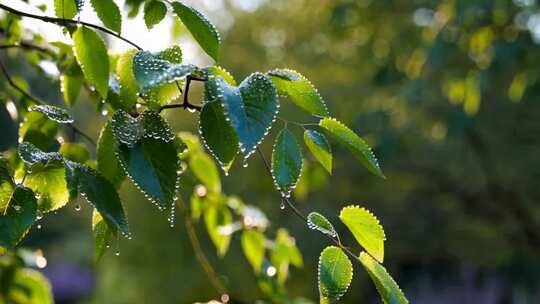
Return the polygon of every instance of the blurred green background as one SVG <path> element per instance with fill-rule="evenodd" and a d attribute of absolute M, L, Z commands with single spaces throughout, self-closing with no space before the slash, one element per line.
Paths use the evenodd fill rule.
<path fill-rule="evenodd" d="M 316 0 L 210 0 L 191 2 L 215 20 L 224 36 L 220 64 L 241 80 L 253 71 L 266 71 L 275 67 L 290 67 L 308 77 L 320 91 L 334 116 L 348 124 L 373 146 L 388 179 L 377 179 L 360 166 L 347 151 L 334 147 L 335 173 L 327 178 L 315 165 L 306 171 L 295 198 L 301 211 L 320 211 L 336 223 L 339 209 L 352 203 L 368 207 L 383 222 L 387 236 L 386 265 L 412 303 L 540 303 L 540 104 L 538 98 L 540 91 L 540 9 L 534 0 Z M 67 208 L 43 220 L 41 229 L 32 231 L 23 245 L 42 248 L 49 263 L 44 272 L 51 279 L 58 303 L 188 303 L 219 298 L 196 261 L 181 222 L 171 229 L 165 218 L 128 182 L 121 188 L 134 240 L 120 240 L 98 265 L 93 265 L 89 208 Z M 281 210 L 278 196 L 258 157 L 252 158 L 247 169 L 236 163 L 229 177 L 223 177 L 225 193 L 241 196 L 245 202 L 260 207 L 272 221 L 272 230 L 283 226 L 291 232 L 304 256 L 304 269 L 293 269 L 287 285 L 291 294 L 317 300 L 317 256 L 329 242 L 310 230 L 287 209 Z M 234 296 L 252 302 L 262 296 L 240 248 L 239 235 L 234 236 L 230 251 L 220 260 L 201 225 L 197 226 L 204 250 Z M 12 73 L 28 80 L 34 93 L 52 100 L 61 100 L 56 81 L 45 82 L 43 72 L 23 66 L 13 54 L 7 61 Z M 342 303 L 376 303 L 379 298 L 367 275 L 358 268 L 352 285 Z M 105 118 L 95 114 L 94 105 L 79 101 L 75 116 L 94 138 Z M 0 111 L 1 149 L 16 144 L 17 126 L 2 107 Z M 177 130 L 197 131 L 194 114 L 180 110 L 166 113 Z M 282 115 L 303 122 L 311 122 L 309 117 L 284 103 Z M 355 242 L 339 223 L 337 228 L 349 245 Z M 262 149 L 269 155 L 272 143 L 265 142 Z M 196 99 L 200 89 L 193 92 Z"/>

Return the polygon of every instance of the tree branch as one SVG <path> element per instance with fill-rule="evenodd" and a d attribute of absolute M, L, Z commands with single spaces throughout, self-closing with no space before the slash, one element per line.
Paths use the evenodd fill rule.
<path fill-rule="evenodd" d="M 19 16 L 31 18 L 40 20 L 46 22 L 53 23 L 59 25 L 71 24 L 74 25 L 83 25 L 100 31 L 115 37 L 131 45 L 139 50 L 142 50 L 142 48 L 133 42 L 123 37 L 119 34 L 104 27 L 86 22 L 77 20 L 68 19 L 51 17 L 45 16 L 41 16 L 21 11 L 5 5 L 0 3 L 0 8 L 6 11 Z"/>
<path fill-rule="evenodd" d="M 205 81 L 207 80 L 189 75 L 186 78 L 186 82 L 185 89 L 183 93 L 183 103 L 179 104 L 170 104 L 162 106 L 159 110 L 159 112 L 160 112 L 166 109 L 179 108 L 188 109 L 192 109 L 199 112 L 203 109 L 201 105 L 190 104 L 188 97 L 189 90 L 191 83 L 191 81 L 195 80 L 198 81 Z M 182 94 L 182 91 L 179 87 L 179 89 Z"/>

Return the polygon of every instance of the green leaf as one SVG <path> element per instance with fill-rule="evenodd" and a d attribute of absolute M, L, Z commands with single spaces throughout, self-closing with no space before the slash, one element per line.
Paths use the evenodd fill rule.
<path fill-rule="evenodd" d="M 370 147 L 357 135 L 350 129 L 342 123 L 333 118 L 324 118 L 319 123 L 320 126 L 325 129 L 344 146 L 348 148 L 355 157 L 372 173 L 380 177 L 385 178 L 384 174 L 383 174 L 376 158 Z"/>
<path fill-rule="evenodd" d="M 254 152 L 256 148 L 262 141 L 269 131 L 277 115 L 279 107 L 276 91 L 271 82 L 266 75 L 259 73 L 254 73 L 244 80 L 239 87 L 230 86 L 220 75 L 207 81 L 213 81 L 220 94 L 218 99 L 224 106 L 225 113 L 236 132 L 240 143 L 240 150 L 244 155 L 245 160 Z"/>
<path fill-rule="evenodd" d="M 334 246 L 328 246 L 322 251 L 319 259 L 318 274 L 319 283 L 320 303 L 325 304 L 330 303 L 339 299 L 345 294 L 352 280 L 353 274 L 353 270 L 351 262 L 342 249 Z"/>
<path fill-rule="evenodd" d="M 89 153 L 85 145 L 80 143 L 76 143 L 66 142 L 61 145 L 59 151 L 63 156 L 66 159 L 76 162 L 81 163 L 85 163 L 89 158 Z"/>
<path fill-rule="evenodd" d="M 359 206 L 347 206 L 341 210 L 339 217 L 352 233 L 360 245 L 370 254 L 380 262 L 382 263 L 384 259 L 384 249 L 385 233 L 377 218 L 370 212 L 364 208 L 360 208 Z"/>
<path fill-rule="evenodd" d="M 54 304 L 52 289 L 46 277 L 43 276 L 39 271 L 28 268 L 20 268 L 16 270 L 7 296 L 9 299 L 8 303 L 40 304 Z"/>
<path fill-rule="evenodd" d="M 39 198 L 37 202 L 39 211 L 42 213 L 58 210 L 64 206 L 69 202 L 70 196 L 67 186 L 65 170 L 62 162 L 58 161 L 53 161 L 46 164 L 41 163 L 37 163 L 31 166 L 30 171 L 26 176 L 24 183 L 25 186 L 33 190 L 37 194 Z"/>
<path fill-rule="evenodd" d="M 148 29 L 150 29 L 157 24 L 161 22 L 166 15 L 167 11 L 166 5 L 162 2 L 157 0 L 152 0 L 145 3 L 144 12 L 144 17 L 145 23 Z"/>
<path fill-rule="evenodd" d="M 58 18 L 69 19 L 70 19 L 74 18 L 77 14 L 78 10 L 77 8 L 77 4 L 75 0 L 54 0 L 54 5 L 55 13 Z"/>
<path fill-rule="evenodd" d="M 126 176 L 122 167 L 116 156 L 117 147 L 117 143 L 112 132 L 111 122 L 108 122 L 101 131 L 97 144 L 96 152 L 97 154 L 97 170 L 118 189 Z"/>
<path fill-rule="evenodd" d="M 199 130 L 204 143 L 207 148 L 216 159 L 222 168 L 227 174 L 238 152 L 238 138 L 235 131 L 231 125 L 224 113 L 223 105 L 217 100 L 205 103 L 200 113 L 199 126 Z"/>
<path fill-rule="evenodd" d="M 64 74 L 61 78 L 61 89 L 65 103 L 69 106 L 73 107 L 76 103 L 78 99 L 79 94 L 83 84 L 84 84 L 84 79 L 81 74 L 79 75 L 72 75 Z"/>
<path fill-rule="evenodd" d="M 205 52 L 216 61 L 218 60 L 219 54 L 220 35 L 214 25 L 201 13 L 193 8 L 185 5 L 179 2 L 173 2 L 172 6 L 175 12 Z"/>
<path fill-rule="evenodd" d="M 113 115 L 112 122 L 112 130 L 118 142 L 118 157 L 125 171 L 130 178 L 145 195 L 161 209 L 171 206 L 175 197 L 179 165 L 178 155 L 175 144 L 175 136 L 166 122 L 157 112 L 149 111 L 145 112 L 137 118 L 133 118 L 125 112 L 120 110 Z"/>
<path fill-rule="evenodd" d="M 116 4 L 113 0 L 91 0 L 91 4 L 99 18 L 103 23 L 106 27 L 120 34 L 121 30 L 122 22 L 120 10 Z"/>
<path fill-rule="evenodd" d="M 221 183 L 219 173 L 212 159 L 207 155 L 203 153 L 198 153 L 189 158 L 189 166 L 192 171 L 195 175 L 208 189 L 210 191 L 217 193 L 221 192 Z"/>
<path fill-rule="evenodd" d="M 99 261 L 104 254 L 107 250 L 110 245 L 110 241 L 113 233 L 98 211 L 94 208 L 92 219 L 92 230 L 94 242 L 94 257 L 96 261 Z"/>
<path fill-rule="evenodd" d="M 220 201 L 220 202 L 212 204 L 205 209 L 204 216 L 206 228 L 211 239 L 217 250 L 218 256 L 223 257 L 228 250 L 230 244 L 231 234 L 221 233 L 220 228 L 228 225 L 232 223 L 232 215 L 229 209 Z"/>
<path fill-rule="evenodd" d="M 4 212 L 10 201 L 16 188 L 15 183 L 11 175 L 8 164 L 6 160 L 0 157 L 0 213 L 4 213 Z"/>
<path fill-rule="evenodd" d="M 74 48 L 74 53 L 86 79 L 93 85 L 101 96 L 106 100 L 109 86 L 109 58 L 108 58 L 106 46 L 102 38 L 94 31 L 84 26 L 80 26 L 73 34 Z"/>
<path fill-rule="evenodd" d="M 327 140 L 325 136 L 321 133 L 310 129 L 306 129 L 304 133 L 304 141 L 306 145 L 311 152 L 321 165 L 331 174 L 332 172 L 332 153 L 330 145 Z"/>
<path fill-rule="evenodd" d="M 119 78 L 120 90 L 120 102 L 124 110 L 129 110 L 133 104 L 135 104 L 137 100 L 139 89 L 133 71 L 133 58 L 137 51 L 136 50 L 132 50 L 121 54 L 118 59 L 116 67 L 116 72 Z"/>
<path fill-rule="evenodd" d="M 289 196 L 291 191 L 296 185 L 299 179 L 302 167 L 302 157 L 300 148 L 293 134 L 285 127 L 278 135 L 275 142 L 272 155 L 272 176 L 277 189 L 279 191 L 285 196 Z"/>
<path fill-rule="evenodd" d="M 218 85 L 219 85 L 216 81 L 216 77 L 220 76 L 225 82 L 231 86 L 237 86 L 236 80 L 234 78 L 228 71 L 221 67 L 217 66 L 213 66 L 209 67 L 202 68 L 208 80 L 204 82 L 204 100 L 210 102 L 216 100 L 221 94 Z"/>
<path fill-rule="evenodd" d="M 241 243 L 244 254 L 256 273 L 258 273 L 261 271 L 261 267 L 263 263 L 265 252 L 265 239 L 264 234 L 257 230 L 250 229 L 242 231 Z"/>
<path fill-rule="evenodd" d="M 280 283 L 284 283 L 288 275 L 289 263 L 297 267 L 303 267 L 303 261 L 302 256 L 300 252 L 295 243 L 296 243 L 294 239 L 288 234 L 287 230 L 280 228 L 282 229 L 278 229 L 275 241 L 271 253 L 271 261 L 276 267 L 278 271 L 278 280 Z"/>
<path fill-rule="evenodd" d="M 30 107 L 30 111 L 35 111 L 39 112 L 43 114 L 49 119 L 59 123 L 63 123 L 68 124 L 73 122 L 74 121 L 68 111 L 62 108 L 56 106 L 48 105 L 35 105 Z"/>
<path fill-rule="evenodd" d="M 320 231 L 321 232 L 334 238 L 338 236 L 338 235 L 330 221 L 325 217 L 321 214 L 316 212 L 310 212 L 307 218 L 308 219 L 307 223 L 309 228 Z"/>
<path fill-rule="evenodd" d="M 133 72 L 138 86 L 145 92 L 151 89 L 159 86 L 165 84 L 184 79 L 188 75 L 195 70 L 196 66 L 189 64 L 172 63 L 168 60 L 162 58 L 161 53 L 155 54 L 145 51 L 138 51 L 133 58 Z"/>
<path fill-rule="evenodd" d="M 50 162 L 57 161 L 62 162 L 63 158 L 61 154 L 57 152 L 43 152 L 37 147 L 32 144 L 27 142 L 24 142 L 19 145 L 18 150 L 19 157 L 28 165 L 33 165 L 39 163 L 45 164 Z"/>
<path fill-rule="evenodd" d="M 30 111 L 25 117 L 22 125 L 19 129 L 19 142 L 30 142 L 32 143 L 41 149 L 49 149 L 56 141 L 55 137 L 58 131 L 59 127 L 57 122 L 50 120 L 43 114 L 35 111 Z"/>
<path fill-rule="evenodd" d="M 384 304 L 405 304 L 409 303 L 405 296 L 397 284 L 394 280 L 388 273 L 385 268 L 381 265 L 367 253 L 363 252 L 359 256 L 360 261 L 368 273 L 375 285 L 381 297 Z"/>
<path fill-rule="evenodd" d="M 316 88 L 312 84 L 312 83 L 299 73 L 293 70 L 287 69 L 276 69 L 267 73 L 280 94 L 285 94 L 298 106 L 309 113 L 319 116 L 328 117 L 329 113 L 326 105 Z"/>
<path fill-rule="evenodd" d="M 37 202 L 33 192 L 29 188 L 17 187 L 12 197 L 8 207 L 0 217 L 0 247 L 13 248 L 18 244 L 26 234 L 36 219 L 37 211 Z"/>
<path fill-rule="evenodd" d="M 67 175 L 68 183 L 72 189 L 75 185 L 84 198 L 101 214 L 112 231 L 119 230 L 124 236 L 129 237 L 129 230 L 127 220 L 121 203 L 120 198 L 113 185 L 109 182 L 95 170 L 83 165 L 66 160 L 66 170 L 70 172 Z"/>

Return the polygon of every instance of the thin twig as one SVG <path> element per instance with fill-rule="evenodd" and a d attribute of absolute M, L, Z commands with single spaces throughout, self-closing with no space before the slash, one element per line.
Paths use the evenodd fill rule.
<path fill-rule="evenodd" d="M 202 106 L 200 105 L 191 104 L 189 101 L 189 89 L 192 81 L 196 80 L 197 81 L 206 81 L 206 79 L 200 78 L 193 76 L 189 75 L 186 77 L 186 81 L 185 88 L 183 94 L 183 103 L 179 104 L 170 104 L 160 107 L 159 112 L 160 112 L 166 109 L 180 108 L 187 109 L 192 109 L 200 112 L 202 110 Z M 179 86 L 180 93 L 182 91 Z M 178 83 L 177 81 L 177 85 L 178 87 Z"/>
<path fill-rule="evenodd" d="M 139 50 L 142 50 L 142 48 L 133 42 L 123 37 L 119 34 L 104 27 L 90 23 L 78 20 L 67 19 L 63 18 L 58 18 L 45 16 L 41 16 L 21 11 L 5 5 L 0 3 L 0 8 L 19 16 L 31 18 L 40 20 L 46 22 L 52 23 L 60 25 L 70 24 L 75 25 L 83 25 L 100 31 L 115 37 L 133 46 Z"/>
<path fill-rule="evenodd" d="M 38 51 L 49 56 L 53 57 L 54 53 L 50 50 L 40 46 L 35 45 L 31 43 L 24 41 L 19 42 L 21 43 L 16 44 L 12 44 L 0 45 L 0 50 L 5 49 L 17 48 L 21 48 Z"/>
<path fill-rule="evenodd" d="M 0 61 L 0 70 L 8 82 L 9 85 L 19 92 L 25 97 L 29 99 L 38 104 L 46 104 L 45 102 L 34 96 L 16 84 L 11 77 L 2 61 Z M 72 124 L 68 124 L 69 127 L 73 129 L 74 132 L 80 135 L 86 139 L 94 146 L 96 146 L 96 142 L 88 135 L 74 125 Z"/>

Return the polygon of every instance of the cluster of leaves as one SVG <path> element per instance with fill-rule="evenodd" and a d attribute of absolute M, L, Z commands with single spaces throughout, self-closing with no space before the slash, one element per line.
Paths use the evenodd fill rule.
<path fill-rule="evenodd" d="M 220 173 L 211 157 L 204 152 L 197 138 L 185 133 L 176 134 L 160 113 L 169 107 L 199 110 L 199 133 L 204 145 L 227 175 L 237 157 L 246 165 L 250 156 L 257 151 L 277 119 L 284 120 L 284 126 L 275 139 L 269 171 L 282 199 L 287 201 L 299 180 L 304 161 L 299 143 L 289 126 L 300 126 L 306 147 L 328 172 L 332 173 L 332 150 L 325 133 L 347 148 L 374 175 L 385 177 L 370 147 L 348 127 L 331 116 L 324 101 L 310 81 L 296 71 L 284 69 L 253 73 L 238 84 L 232 75 L 220 66 L 200 67 L 183 62 L 181 47 L 175 46 L 154 54 L 137 48 L 120 54 L 109 54 L 105 43 L 96 29 L 120 38 L 121 22 L 119 10 L 113 0 L 90 2 L 107 29 L 86 23 L 73 27 L 72 20 L 84 6 L 84 1 L 64 0 L 54 2 L 57 19 L 41 19 L 65 25 L 73 40 L 73 45 L 54 43 L 57 50 L 53 57 L 62 73 L 61 82 L 66 105 L 74 106 L 82 88 L 88 88 L 88 94 L 97 101 L 99 111 L 106 115 L 113 113 L 102 129 L 96 146 L 96 160 L 90 160 L 85 146 L 71 141 L 58 143 L 57 137 L 60 124 L 73 128 L 74 120 L 66 109 L 44 103 L 26 94 L 18 105 L 24 119 L 20 128 L 18 153 L 10 153 L 0 164 L 0 207 L 3 214 L 0 218 L 0 246 L 11 250 L 22 240 L 34 223 L 49 212 L 57 210 L 80 195 L 95 208 L 92 221 L 97 259 L 103 254 L 116 233 L 130 237 L 127 219 L 117 191 L 127 177 L 160 210 L 169 213 L 169 223 L 173 224 L 179 189 L 191 191 L 191 217 L 196 220 L 203 216 L 208 233 L 220 256 L 226 254 L 232 233 L 241 231 L 242 249 L 260 281 L 261 288 L 269 297 L 280 300 L 284 297 L 283 285 L 287 277 L 289 265 L 301 267 L 303 263 L 300 253 L 286 230 L 278 230 L 273 241 L 264 234 L 268 224 L 266 216 L 257 208 L 221 193 Z M 358 259 L 372 277 L 385 303 L 406 303 L 406 299 L 382 266 L 384 233 L 377 220 L 368 211 L 355 207 L 346 207 L 339 216 L 366 251 Z M 337 300 L 346 290 L 352 278 L 352 267 L 332 225 L 321 214 L 310 214 L 308 225 L 338 240 L 338 247 L 327 247 L 321 255 L 319 269 L 321 304 Z M 198 11 L 179 2 L 171 2 L 170 6 L 205 52 L 214 60 L 218 60 L 220 39 L 216 28 Z M 318 120 L 314 123 L 289 122 L 279 117 L 281 95 Z M 159 23 L 166 15 L 168 8 L 164 2 L 155 0 L 144 3 L 145 22 L 149 28 Z M 187 95 L 191 81 L 204 81 L 204 99 L 199 106 L 189 102 Z M 182 93 L 184 97 L 182 105 L 173 103 Z"/>

